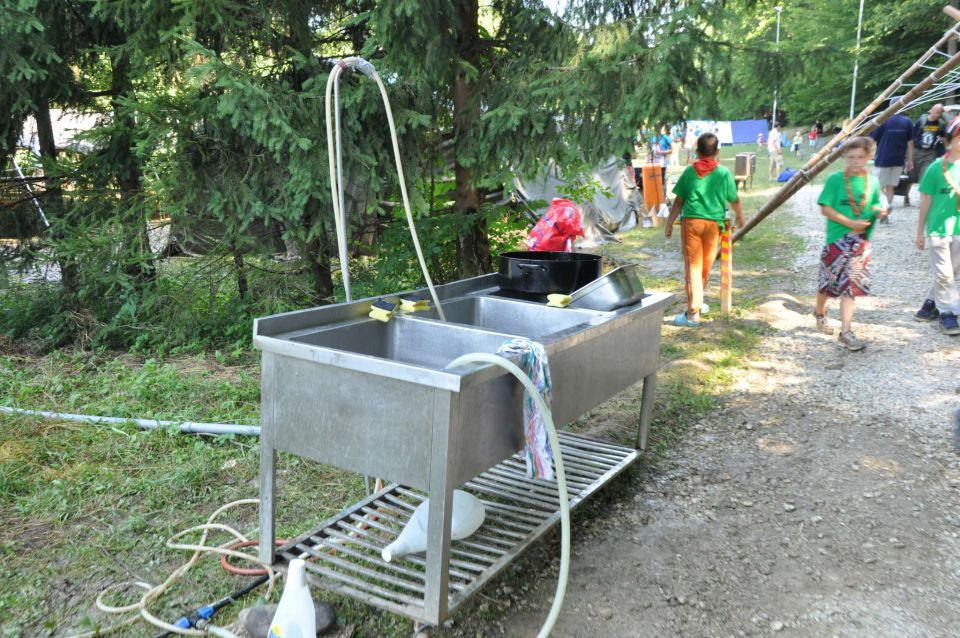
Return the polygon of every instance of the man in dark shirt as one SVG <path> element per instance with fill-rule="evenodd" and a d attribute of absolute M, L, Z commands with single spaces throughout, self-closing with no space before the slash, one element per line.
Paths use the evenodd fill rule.
<path fill-rule="evenodd" d="M 894 192 L 895 187 L 899 184 L 900 177 L 905 167 L 907 172 L 911 171 L 913 167 L 914 142 L 913 137 L 913 122 L 907 117 L 899 113 L 887 120 L 871 133 L 871 137 L 877 141 L 877 150 L 874 162 L 876 173 L 888 204 L 888 210 L 892 211 Z M 900 98 L 891 98 L 890 105 L 899 103 Z M 885 223 L 889 223 L 889 216 Z"/>
<path fill-rule="evenodd" d="M 920 116 L 914 125 L 913 136 L 915 150 L 914 155 L 914 169 L 911 174 L 911 183 L 919 183 L 930 164 L 944 153 L 943 145 L 941 140 L 943 136 L 945 124 L 943 120 L 944 106 L 938 103 L 933 106 L 928 113 Z"/>

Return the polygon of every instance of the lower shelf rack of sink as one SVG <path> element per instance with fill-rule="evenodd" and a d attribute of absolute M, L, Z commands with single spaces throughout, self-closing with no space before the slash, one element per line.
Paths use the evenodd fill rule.
<path fill-rule="evenodd" d="M 424 621 L 425 557 L 420 553 L 388 564 L 381 559 L 380 551 L 395 539 L 425 495 L 392 483 L 381 491 L 347 509 L 278 549 L 277 556 L 282 565 L 295 557 L 306 557 L 311 582 L 332 591 L 419 621 Z M 525 549 L 559 522 L 559 499 L 555 482 L 527 479 L 524 459 L 518 454 L 495 466 L 467 483 L 463 488 L 483 501 L 486 511 L 485 523 L 473 536 L 451 543 L 449 573 L 448 613 L 452 612 L 521 554 Z M 568 433 L 559 434 L 572 509 L 638 459 L 638 450 L 597 441 Z"/>

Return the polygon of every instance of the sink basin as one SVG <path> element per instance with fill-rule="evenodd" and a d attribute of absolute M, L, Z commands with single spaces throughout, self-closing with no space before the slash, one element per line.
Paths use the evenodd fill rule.
<path fill-rule="evenodd" d="M 290 341 L 335 350 L 343 351 L 389 361 L 394 361 L 441 371 L 453 360 L 463 354 L 477 351 L 494 352 L 511 336 L 494 332 L 474 330 L 461 325 L 449 325 L 403 317 L 397 317 L 386 323 L 368 319 L 323 328 L 288 337 Z"/>
<path fill-rule="evenodd" d="M 588 323 L 606 315 L 595 311 L 548 307 L 544 304 L 482 296 L 469 296 L 443 302 L 443 310 L 448 322 L 473 326 L 487 330 L 538 340 L 546 336 Z M 417 316 L 439 318 L 435 309 L 431 309 L 428 313 L 417 313 Z"/>

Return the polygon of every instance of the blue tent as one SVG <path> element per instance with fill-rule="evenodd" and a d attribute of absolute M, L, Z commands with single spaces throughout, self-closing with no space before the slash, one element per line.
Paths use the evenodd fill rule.
<path fill-rule="evenodd" d="M 767 140 L 769 127 L 768 122 L 764 118 L 759 120 L 752 120 L 730 121 L 733 144 L 738 144 L 743 143 L 756 142 L 759 134 L 762 134 L 764 142 Z"/>

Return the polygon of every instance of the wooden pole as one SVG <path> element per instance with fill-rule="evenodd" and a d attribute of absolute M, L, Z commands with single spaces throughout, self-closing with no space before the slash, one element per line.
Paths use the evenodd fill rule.
<path fill-rule="evenodd" d="M 732 283 L 733 265 L 731 233 L 731 225 L 728 220 L 721 237 L 721 277 L 720 306 L 721 314 L 726 315 L 730 313 L 732 309 Z"/>
<path fill-rule="evenodd" d="M 887 99 L 897 90 L 903 87 L 906 80 L 918 70 L 922 68 L 930 58 L 940 52 L 940 47 L 957 38 L 959 25 L 955 24 L 944 36 L 857 116 L 838 133 L 816 154 L 776 193 L 758 211 L 745 225 L 734 234 L 732 241 L 736 242 L 762 221 L 841 155 L 841 143 L 849 137 L 883 101 Z M 858 134 L 865 135 L 871 132 L 946 75 L 960 64 L 960 52 L 952 56 L 923 80 L 903 95 L 898 103 L 887 107 L 871 122 L 859 130 Z M 943 9 L 951 18 L 960 21 L 960 11 L 948 6 Z"/>

